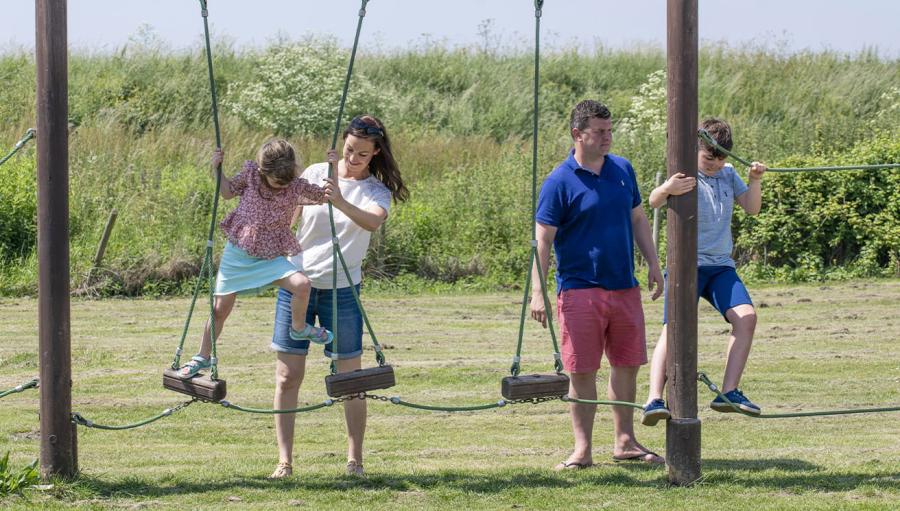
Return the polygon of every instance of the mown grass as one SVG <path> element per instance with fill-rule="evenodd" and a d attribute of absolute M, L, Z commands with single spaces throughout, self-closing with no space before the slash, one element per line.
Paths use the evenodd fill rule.
<path fill-rule="evenodd" d="M 277 459 L 271 416 L 246 415 L 217 406 L 197 404 L 149 426 L 121 433 L 79 429 L 80 479 L 0 502 L 9 509 L 215 509 L 381 509 L 592 509 L 603 508 L 670 509 L 896 509 L 900 503 L 900 434 L 894 413 L 761 421 L 711 412 L 706 405 L 711 395 L 701 388 L 699 398 L 703 432 L 703 479 L 691 488 L 668 488 L 664 469 L 611 463 L 610 411 L 601 408 L 595 432 L 595 469 L 557 474 L 549 469 L 567 455 L 572 441 L 566 406 L 557 402 L 459 414 L 421 412 L 381 402 L 370 402 L 365 463 L 369 477 L 356 480 L 343 475 L 345 443 L 340 409 L 330 408 L 298 416 L 294 477 L 283 481 L 266 480 Z M 895 279 L 795 286 L 769 286 L 752 289 L 760 318 L 756 342 L 742 386 L 769 413 L 840 408 L 893 406 L 900 402 L 900 362 L 897 357 L 899 281 Z M 521 297 L 516 294 L 408 295 L 368 293 L 365 301 L 386 355 L 397 371 L 398 387 L 378 393 L 420 403 L 465 404 L 494 402 L 514 351 Z M 73 410 L 101 424 L 123 424 L 150 416 L 181 401 L 181 396 L 162 390 L 159 373 L 171 360 L 187 305 L 186 299 L 73 301 Z M 229 400 L 242 405 L 267 407 L 272 400 L 273 356 L 267 349 L 272 323 L 272 298 L 241 299 L 220 343 L 221 371 L 229 386 Z M 0 325 L 6 341 L 0 346 L 0 388 L 8 388 L 37 375 L 36 304 L 33 299 L 0 299 Z M 38 455 L 37 391 L 30 391 L 0 400 L 0 452 L 11 450 L 13 466 L 24 466 Z M 700 368 L 720 381 L 727 325 L 704 303 L 699 314 Z M 548 371 L 552 365 L 548 335 L 527 324 L 524 371 Z M 313 403 L 323 400 L 327 359 L 312 355 L 300 402 Z M 664 449 L 664 427 L 638 427 L 638 438 L 652 449 Z M 658 331 L 661 303 L 645 305 L 650 348 Z M 639 399 L 645 398 L 647 370 L 639 377 Z M 186 349 L 195 349 L 197 330 L 195 326 Z M 372 350 L 365 350 L 365 364 L 372 364 Z"/>

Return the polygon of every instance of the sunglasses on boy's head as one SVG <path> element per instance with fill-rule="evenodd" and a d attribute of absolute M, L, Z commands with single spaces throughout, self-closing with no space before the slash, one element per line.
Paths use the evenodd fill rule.
<path fill-rule="evenodd" d="M 384 133 L 382 129 L 376 126 L 368 124 L 362 120 L 358 118 L 354 118 L 350 124 L 350 128 L 361 131 L 367 135 L 371 135 L 376 136 L 383 137 Z"/>

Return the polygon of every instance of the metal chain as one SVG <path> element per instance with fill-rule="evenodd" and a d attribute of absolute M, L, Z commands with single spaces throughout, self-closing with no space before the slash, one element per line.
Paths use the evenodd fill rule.
<path fill-rule="evenodd" d="M 260 414 L 279 414 L 300 413 L 312 411 L 332 406 L 339 403 L 349 401 L 355 399 L 366 399 L 364 394 L 345 396 L 337 398 L 329 398 L 320 403 L 312 405 L 287 409 L 266 409 L 245 407 L 237 405 L 226 400 L 219 401 L 219 404 L 226 408 L 237 411 Z"/>

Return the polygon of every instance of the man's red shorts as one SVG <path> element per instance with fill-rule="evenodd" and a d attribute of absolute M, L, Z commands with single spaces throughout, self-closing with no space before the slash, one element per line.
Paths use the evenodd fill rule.
<path fill-rule="evenodd" d="M 562 339 L 562 356 L 565 369 L 570 372 L 581 373 L 593 372 L 599 369 L 602 355 L 605 351 L 611 367 L 635 367 L 647 363 L 647 355 L 644 318 L 641 301 L 640 287 L 612 291 L 599 288 L 572 289 L 561 292 L 558 298 L 557 309 Z"/>

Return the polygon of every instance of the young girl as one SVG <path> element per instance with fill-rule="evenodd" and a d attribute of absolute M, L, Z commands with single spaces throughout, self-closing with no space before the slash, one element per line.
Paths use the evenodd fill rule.
<path fill-rule="evenodd" d="M 228 240 L 220 262 L 216 283 L 214 306 L 215 333 L 218 338 L 239 292 L 252 292 L 275 284 L 292 292 L 291 308 L 293 315 L 289 334 L 291 339 L 311 341 L 322 345 L 332 341 L 334 335 L 323 327 L 316 327 L 304 321 L 311 288 L 310 280 L 286 257 L 299 254 L 302 249 L 290 229 L 291 216 L 296 205 L 321 205 L 326 199 L 326 189 L 296 176 L 298 167 L 293 147 L 284 139 L 273 139 L 266 142 L 258 152 L 256 161 L 246 161 L 242 171 L 230 179 L 222 174 L 221 196 L 225 199 L 240 196 L 239 205 L 220 224 Z M 199 353 L 180 369 L 181 378 L 189 378 L 211 365 L 210 355 L 211 349 L 210 322 L 207 321 Z M 223 150 L 217 149 L 211 158 L 214 171 L 223 161 Z"/>

